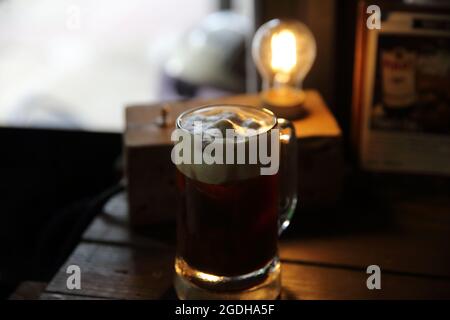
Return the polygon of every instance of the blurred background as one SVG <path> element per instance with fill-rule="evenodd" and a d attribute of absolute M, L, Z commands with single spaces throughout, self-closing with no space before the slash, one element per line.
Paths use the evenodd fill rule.
<path fill-rule="evenodd" d="M 156 101 L 164 97 L 163 88 L 163 66 L 174 46 L 180 41 L 187 31 L 213 12 L 219 9 L 218 4 L 208 0 L 194 0 L 187 6 L 181 1 L 141 1 L 69 0 L 57 1 L 47 0 L 31 2 L 2 0 L 0 4 L 0 74 L 1 100 L 0 119 L 1 125 L 73 128 L 117 132 L 123 129 L 123 107 L 131 101 Z"/>
<path fill-rule="evenodd" d="M 246 67 L 245 41 L 251 39 L 257 23 L 280 14 L 295 16 L 305 22 L 313 31 L 319 44 L 318 60 L 308 79 L 307 86 L 319 87 L 329 103 L 334 102 L 333 82 L 326 80 L 334 78 L 334 62 L 331 58 L 335 50 L 336 34 L 335 15 L 338 1 L 324 0 L 319 6 L 312 1 L 283 1 L 279 4 L 254 1 L 193 0 L 187 5 L 180 0 L 154 1 L 132 0 L 128 2 L 99 0 L 66 0 L 60 1 L 44 0 L 31 3 L 25 0 L 1 0 L 0 7 L 0 124 L 4 126 L 49 127 L 70 128 L 96 131 L 119 132 L 123 129 L 123 109 L 126 103 L 149 101 L 153 102 L 185 96 L 215 96 L 231 92 L 256 91 L 253 76 L 246 78 Z"/>
<path fill-rule="evenodd" d="M 89 222 L 90 216 L 83 213 L 95 210 L 122 177 L 122 133 L 124 129 L 124 110 L 126 105 L 137 103 L 157 103 L 176 99 L 209 98 L 232 94 L 257 92 L 262 84 L 251 58 L 249 47 L 255 31 L 262 23 L 274 18 L 292 18 L 300 20 L 310 28 L 317 42 L 317 58 L 303 86 L 318 90 L 341 127 L 343 134 L 343 148 L 346 160 L 345 172 L 357 173 L 345 182 L 351 184 L 361 179 L 351 148 L 350 138 L 352 113 L 353 75 L 358 0 L 189 0 L 129 0 L 125 1 L 89 0 L 0 0 L 0 297 L 7 297 L 22 280 L 48 281 L 71 250 L 73 243 L 60 246 L 68 230 L 82 230 Z M 396 186 L 409 197 L 424 192 L 444 191 L 449 185 L 448 180 L 429 182 L 428 177 L 414 177 L 420 187 L 407 191 L 413 178 L 409 175 L 389 177 L 388 187 Z M 374 1 L 382 6 L 411 5 L 412 10 L 423 4 L 433 7 L 445 5 L 445 1 L 396 0 L 392 1 Z M 384 177 L 370 175 L 370 180 L 359 186 L 355 198 L 369 190 L 386 187 Z M 360 197 L 360 203 L 374 200 Z"/>

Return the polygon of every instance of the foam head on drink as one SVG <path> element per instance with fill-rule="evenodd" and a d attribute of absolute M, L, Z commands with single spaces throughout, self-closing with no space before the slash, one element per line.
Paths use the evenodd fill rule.
<path fill-rule="evenodd" d="M 260 175 L 262 165 L 258 156 L 259 149 L 262 145 L 257 138 L 269 132 L 275 125 L 276 119 L 271 113 L 255 108 L 223 105 L 198 109 L 186 114 L 179 119 L 178 126 L 188 134 L 191 153 L 189 160 L 182 163 L 177 163 L 177 167 L 183 174 L 192 179 L 211 184 L 218 184 L 252 178 Z M 206 161 L 207 155 L 213 155 L 215 160 L 213 163 Z M 263 146 L 270 148 L 270 136 L 266 139 Z M 258 147 L 251 150 L 250 145 Z M 198 157 L 195 162 L 195 151 Z M 201 163 L 198 161 L 201 156 Z"/>

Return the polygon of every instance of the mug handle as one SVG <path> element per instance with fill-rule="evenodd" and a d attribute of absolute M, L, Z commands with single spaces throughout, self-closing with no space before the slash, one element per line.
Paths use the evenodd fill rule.
<path fill-rule="evenodd" d="M 288 227 L 297 205 L 298 198 L 297 189 L 298 180 L 297 141 L 295 128 L 291 122 L 282 118 L 278 118 L 278 128 L 280 131 L 280 211 L 278 226 L 278 230 L 279 236 Z"/>

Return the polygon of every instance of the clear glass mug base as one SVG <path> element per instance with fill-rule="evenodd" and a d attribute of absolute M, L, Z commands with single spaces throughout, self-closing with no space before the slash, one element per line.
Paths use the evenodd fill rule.
<path fill-rule="evenodd" d="M 279 298 L 281 291 L 281 271 L 279 259 L 276 257 L 268 264 L 262 268 L 251 273 L 239 276 L 231 277 L 216 276 L 198 271 L 187 264 L 183 259 L 176 257 L 175 262 L 175 274 L 174 285 L 177 295 L 180 300 L 273 300 Z M 239 287 L 245 287 L 245 289 L 239 289 Z M 249 283 L 252 286 L 248 287 Z"/>

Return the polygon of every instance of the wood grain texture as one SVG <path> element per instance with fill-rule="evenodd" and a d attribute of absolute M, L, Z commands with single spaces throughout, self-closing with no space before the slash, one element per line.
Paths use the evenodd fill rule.
<path fill-rule="evenodd" d="M 339 228 L 345 228 L 344 210 L 340 210 L 335 214 L 341 214 L 342 220 L 333 230 L 323 235 L 313 235 L 303 236 L 298 233 L 282 238 L 280 249 L 281 259 L 297 261 L 311 262 L 360 268 L 365 268 L 369 265 L 377 263 L 383 270 L 406 273 L 445 277 L 450 278 L 450 200 L 444 201 L 438 201 L 434 199 L 414 199 L 407 201 L 399 201 L 392 203 L 387 214 L 378 210 L 368 213 L 369 207 L 359 215 L 366 214 L 367 222 L 370 226 L 371 221 L 375 222 L 383 214 L 389 217 L 389 221 L 384 225 L 365 230 L 355 228 L 351 231 L 343 229 L 340 233 Z M 302 224 L 300 216 L 292 227 L 297 228 L 296 223 Z M 356 224 L 353 218 L 348 218 L 348 224 Z M 327 221 L 323 221 L 324 226 Z"/>
<path fill-rule="evenodd" d="M 41 299 L 70 299 L 95 298 L 118 299 L 148 299 L 175 298 L 172 287 L 173 267 L 173 252 L 167 250 L 136 248 L 83 243 L 79 246 L 66 264 L 50 283 Z M 367 274 L 363 271 L 298 264 L 284 262 L 282 266 L 283 299 L 415 299 L 450 298 L 450 280 L 433 279 L 400 275 L 382 274 L 382 290 L 368 290 L 366 286 Z M 67 276 L 64 271 L 68 264 L 78 264 L 82 271 L 82 289 L 75 291 L 66 289 L 66 282 Z"/>
<path fill-rule="evenodd" d="M 366 285 L 366 281 L 368 276 L 365 271 L 355 271 L 339 268 L 334 268 L 311 266 L 288 263 L 282 263 L 283 299 L 298 299 L 302 300 L 317 299 L 334 299 L 338 300 L 355 299 L 450 299 L 450 280 L 434 279 L 401 275 L 395 275 L 382 272 L 381 283 L 381 290 L 369 290 Z"/>
<path fill-rule="evenodd" d="M 66 288 L 67 275 L 65 271 L 68 265 L 75 264 L 80 266 L 82 275 L 81 282 L 82 286 L 80 290 L 76 290 L 77 295 L 82 295 L 102 298 L 119 299 L 158 299 L 164 296 L 172 287 L 173 269 L 173 252 L 156 247 L 142 249 L 127 247 L 85 243 L 81 243 L 49 284 L 46 290 L 55 293 L 70 294 L 75 291 Z"/>
<path fill-rule="evenodd" d="M 388 271 L 437 276 L 450 277 L 450 222 L 446 221 L 448 215 L 436 208 L 432 214 L 425 210 L 415 210 L 416 206 L 397 204 L 392 226 L 364 232 L 343 232 L 325 236 L 315 235 L 304 236 L 301 232 L 291 232 L 294 234 L 280 239 L 280 258 L 286 261 L 303 262 L 311 262 L 363 269 L 372 264 L 377 264 L 384 270 Z M 83 239 L 96 242 L 105 242 L 142 247 L 155 246 L 170 247 L 174 245 L 175 239 L 175 225 L 155 226 L 153 230 L 148 229 L 146 235 L 134 231 L 127 226 L 127 216 L 125 211 L 115 211 L 109 215 L 102 215 L 95 219 L 84 235 Z M 302 218 L 298 216 L 298 221 L 289 228 L 295 229 L 301 223 Z"/>
<path fill-rule="evenodd" d="M 160 224 L 145 229 L 145 231 L 140 232 L 130 228 L 129 221 L 129 216 L 127 213 L 127 204 L 125 199 L 126 193 L 121 193 L 109 202 L 118 202 L 117 206 L 123 206 L 126 208 L 112 208 L 106 213 L 101 214 L 95 218 L 83 234 L 82 239 L 88 242 L 107 243 L 135 247 L 153 247 L 172 248 L 175 243 L 175 223 L 165 224 Z"/>
<path fill-rule="evenodd" d="M 227 96 L 219 98 L 207 100 L 194 100 L 142 105 L 131 105 L 126 108 L 126 128 L 124 138 L 124 144 L 128 147 L 135 147 L 153 145 L 171 145 L 170 136 L 174 127 L 175 121 L 179 114 L 187 110 L 197 107 L 209 104 L 237 104 L 264 107 L 259 95 L 238 95 L 236 96 Z M 294 121 L 294 125 L 296 129 L 298 138 L 320 137 L 337 137 L 341 136 L 341 131 L 340 127 L 318 92 L 314 90 L 305 90 L 306 98 L 304 107 L 310 116 L 303 119 Z M 160 119 L 162 107 L 168 111 L 167 120 L 168 126 L 162 129 L 158 126 Z"/>
<path fill-rule="evenodd" d="M 404 230 L 393 230 L 368 234 L 360 234 L 333 236 L 321 238 L 287 239 L 281 242 L 280 253 L 281 259 L 306 262 L 315 262 L 332 265 L 365 268 L 372 264 L 378 265 L 384 270 L 416 274 L 450 277 L 450 255 L 449 248 L 450 238 L 448 234 L 414 233 Z"/>
<path fill-rule="evenodd" d="M 306 221 L 301 215 L 295 218 L 287 233 L 280 239 L 280 254 L 282 262 L 283 299 L 450 299 L 450 221 L 448 200 L 437 201 L 433 198 L 392 203 L 389 212 L 382 212 L 377 209 L 358 214 L 366 215 L 370 224 L 373 215 L 389 215 L 389 223 L 367 229 L 356 227 L 345 229 L 346 218 L 354 226 L 356 217 L 339 218 L 340 223 L 326 229 L 326 215 L 317 219 L 316 229 L 325 228 L 323 233 L 304 233 Z M 172 286 L 175 231 L 175 224 L 155 225 L 154 229 L 147 229 L 145 234 L 129 228 L 126 206 L 119 210 L 111 210 L 97 217 L 85 232 L 81 243 L 47 287 L 41 299 L 177 299 Z M 70 264 L 78 264 L 82 270 L 82 289 L 76 293 L 67 289 L 65 267 Z M 366 286 L 366 267 L 372 264 L 380 265 L 382 272 L 382 290 L 368 290 Z M 117 201 L 116 206 L 120 207 L 123 202 Z"/>

